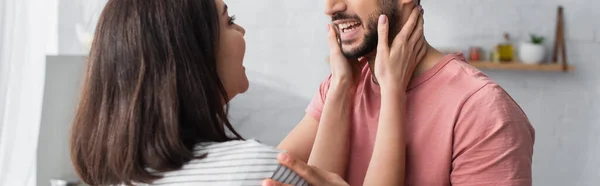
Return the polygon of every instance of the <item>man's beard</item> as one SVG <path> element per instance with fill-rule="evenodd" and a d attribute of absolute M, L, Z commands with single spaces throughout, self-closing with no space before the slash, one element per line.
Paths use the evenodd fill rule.
<path fill-rule="evenodd" d="M 379 4 L 379 9 L 373 14 L 369 16 L 367 24 L 366 33 L 364 37 L 363 42 L 356 48 L 348 51 L 344 49 L 341 42 L 340 46 L 343 55 L 347 58 L 352 59 L 356 59 L 364 56 L 372 52 L 377 48 L 378 40 L 378 23 L 379 17 L 382 13 L 388 17 L 389 29 L 389 38 L 391 42 L 399 31 L 398 26 L 400 26 L 397 21 L 400 18 L 396 16 L 398 15 L 397 0 L 378 0 Z"/>

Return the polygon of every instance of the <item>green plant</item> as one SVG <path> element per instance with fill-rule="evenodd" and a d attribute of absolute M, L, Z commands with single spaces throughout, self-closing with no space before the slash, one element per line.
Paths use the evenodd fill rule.
<path fill-rule="evenodd" d="M 545 38 L 543 36 L 539 36 L 532 34 L 530 34 L 531 39 L 531 43 L 539 45 L 542 44 Z"/>

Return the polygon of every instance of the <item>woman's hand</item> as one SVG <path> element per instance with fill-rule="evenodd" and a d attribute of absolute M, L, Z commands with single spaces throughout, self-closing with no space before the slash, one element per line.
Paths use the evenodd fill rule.
<path fill-rule="evenodd" d="M 379 114 L 379 119 L 375 141 L 371 158 L 363 185 L 404 185 L 406 158 L 406 141 L 405 137 L 406 115 L 406 90 L 417 64 L 424 57 L 426 46 L 423 38 L 422 17 L 422 10 L 420 6 L 414 8 L 408 20 L 394 40 L 391 49 L 388 45 L 389 24 L 386 17 L 382 15 L 380 18 L 378 28 L 379 40 L 375 65 L 375 75 L 381 87 L 381 104 Z"/>
<path fill-rule="evenodd" d="M 344 88 L 351 88 L 354 84 L 354 73 L 358 64 L 358 59 L 347 59 L 343 54 L 340 47 L 339 38 L 337 34 L 336 29 L 333 25 L 329 24 L 328 27 L 328 40 L 330 51 L 329 59 L 332 77 L 330 87 L 336 87 L 341 86 Z"/>
<path fill-rule="evenodd" d="M 397 91 L 406 91 L 408 85 L 417 65 L 425 56 L 427 47 L 425 41 L 423 31 L 423 19 L 421 6 L 418 6 L 413 9 L 409 18 L 402 28 L 398 35 L 394 39 L 390 49 L 388 42 L 389 30 L 389 23 L 388 18 L 384 15 L 379 16 L 378 33 L 378 41 L 377 52 L 375 62 L 375 75 L 380 86 L 381 86 L 382 92 L 390 90 Z"/>
<path fill-rule="evenodd" d="M 328 172 L 313 166 L 309 166 L 305 163 L 290 156 L 286 153 L 281 153 L 278 157 L 279 163 L 280 163 L 296 173 L 312 186 L 350 186 L 340 176 L 334 173 Z M 279 182 L 269 179 L 263 181 L 262 186 L 293 186 L 288 184 L 283 184 Z"/>
<path fill-rule="evenodd" d="M 340 47 L 336 30 L 333 26 L 328 25 L 328 39 L 330 50 L 330 60 L 331 76 L 324 102 L 321 115 L 310 153 L 307 164 L 318 167 L 321 169 L 340 175 L 346 172 L 349 154 L 349 147 L 348 143 L 350 136 L 352 104 L 357 85 L 357 75 L 354 70 L 358 65 L 357 59 L 347 59 L 343 54 Z"/>

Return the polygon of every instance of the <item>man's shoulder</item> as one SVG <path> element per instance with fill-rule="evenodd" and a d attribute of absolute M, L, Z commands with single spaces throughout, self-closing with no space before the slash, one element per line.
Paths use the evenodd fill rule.
<path fill-rule="evenodd" d="M 445 89 L 444 93 L 455 98 L 461 98 L 463 107 L 477 107 L 476 111 L 483 112 L 487 110 L 499 108 L 510 108 L 520 111 L 511 113 L 510 114 L 523 113 L 520 107 L 514 100 L 503 88 L 484 73 L 478 69 L 472 66 L 462 58 L 455 58 L 447 63 L 440 71 L 437 77 L 441 83 L 438 83 Z M 509 113 L 500 113 L 503 114 L 509 114 Z"/>
<path fill-rule="evenodd" d="M 475 123 L 480 126 L 497 127 L 501 126 L 518 124 L 521 126 L 532 130 L 529 120 L 521 106 L 499 85 L 491 80 L 487 80 L 477 89 L 467 96 L 463 101 L 460 107 L 459 121 L 463 121 L 468 120 Z"/>
<path fill-rule="evenodd" d="M 511 96 L 497 83 L 483 72 L 471 65 L 463 59 L 454 59 L 446 65 L 445 69 L 451 71 L 450 73 L 446 73 L 446 77 L 450 81 L 447 85 L 456 89 L 468 90 L 467 100 L 484 102 L 499 103 L 497 102 L 515 103 Z"/>
<path fill-rule="evenodd" d="M 448 85 L 453 86 L 459 88 L 470 88 L 476 90 L 490 84 L 497 85 L 493 80 L 484 73 L 478 69 L 472 66 L 462 58 L 456 58 L 449 61 L 442 69 L 440 73 L 443 77 L 449 81 Z"/>

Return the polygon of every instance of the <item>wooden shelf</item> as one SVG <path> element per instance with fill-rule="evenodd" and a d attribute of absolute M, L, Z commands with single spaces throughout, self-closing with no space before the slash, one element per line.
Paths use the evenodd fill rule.
<path fill-rule="evenodd" d="M 502 63 L 494 62 L 476 61 L 472 61 L 468 63 L 475 67 L 480 69 L 499 70 L 507 70 L 530 71 L 539 71 L 562 72 L 571 72 L 576 69 L 572 66 L 568 65 L 565 70 L 562 64 L 558 63 L 531 64 L 525 64 L 518 62 L 500 62 Z"/>

